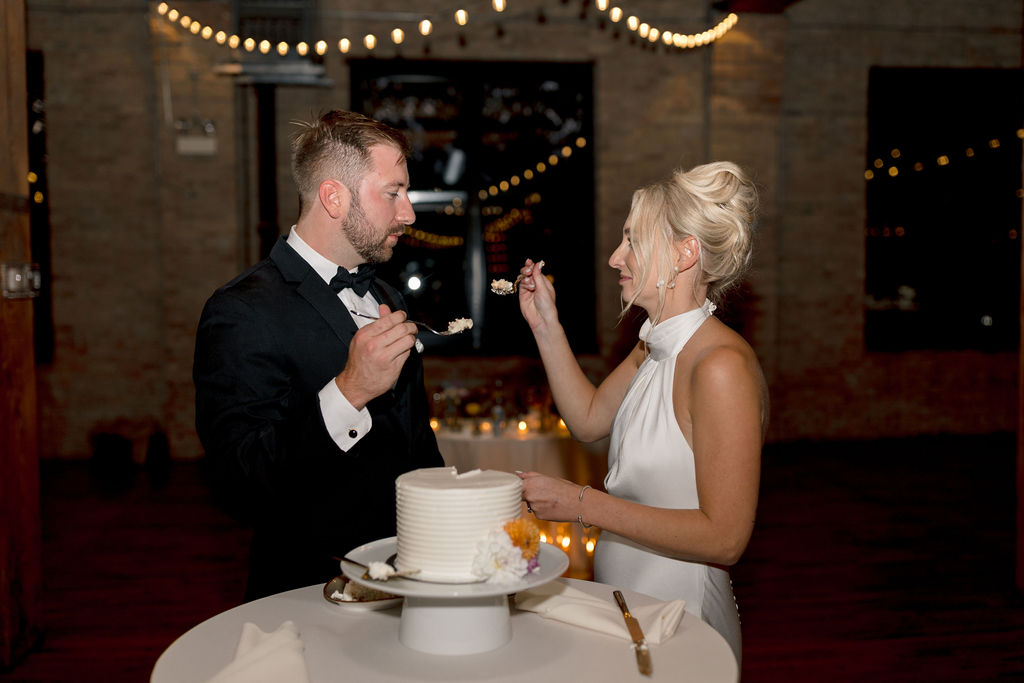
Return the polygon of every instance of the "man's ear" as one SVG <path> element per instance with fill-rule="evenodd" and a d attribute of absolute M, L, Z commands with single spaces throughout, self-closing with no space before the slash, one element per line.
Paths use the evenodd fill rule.
<path fill-rule="evenodd" d="M 322 181 L 318 189 L 318 198 L 325 211 L 334 219 L 340 220 L 346 217 L 350 207 L 351 201 L 351 196 L 348 188 L 342 183 L 332 179 Z"/>

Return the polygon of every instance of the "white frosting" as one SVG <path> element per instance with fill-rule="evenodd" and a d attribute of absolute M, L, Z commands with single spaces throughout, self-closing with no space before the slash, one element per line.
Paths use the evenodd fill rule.
<path fill-rule="evenodd" d="M 506 522 L 519 517 L 521 511 L 522 481 L 514 474 L 490 470 L 476 470 L 459 475 L 455 467 L 419 469 L 399 476 L 396 481 L 397 543 L 396 567 L 399 571 L 420 570 L 416 579 L 441 583 L 464 583 L 480 581 L 486 577 L 474 573 L 473 566 L 480 542 Z"/>
<path fill-rule="evenodd" d="M 458 333 L 473 327 L 473 323 L 472 319 L 466 318 L 458 318 L 449 323 L 447 331 L 450 333 Z"/>
<path fill-rule="evenodd" d="M 513 283 L 505 279 L 494 279 L 491 283 L 491 288 L 493 292 L 500 294 L 509 294 L 513 292 Z"/>
<path fill-rule="evenodd" d="M 369 563 L 368 572 L 372 580 L 385 581 L 395 574 L 395 570 L 389 565 L 384 562 L 377 561 Z"/>

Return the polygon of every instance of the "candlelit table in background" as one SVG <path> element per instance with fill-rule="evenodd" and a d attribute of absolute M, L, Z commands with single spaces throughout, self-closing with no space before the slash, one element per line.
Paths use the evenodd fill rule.
<path fill-rule="evenodd" d="M 496 435 L 493 431 L 478 432 L 480 422 L 463 430 L 439 429 L 436 433 L 439 448 L 447 466 L 454 466 L 460 473 L 477 468 L 505 471 L 533 471 L 601 489 L 607 469 L 607 439 L 590 444 L 583 444 L 570 437 L 566 430 L 543 431 L 523 429 L 524 425 L 513 424 Z M 559 523 L 538 521 L 538 525 L 545 539 L 557 544 L 569 555 L 570 564 L 567 576 L 584 579 L 593 579 L 592 560 L 594 547 L 599 537 L 600 528 L 583 529 L 576 523 Z"/>
<path fill-rule="evenodd" d="M 266 633 L 276 630 L 285 620 L 292 620 L 300 631 L 310 683 L 353 681 L 368 683 L 407 681 L 484 681 L 537 683 L 543 681 L 627 681 L 632 680 L 718 682 L 734 683 L 739 680 L 738 665 L 726 641 L 698 617 L 686 612 L 673 637 L 652 647 L 653 677 L 640 676 L 629 640 L 546 619 L 536 614 L 512 609 L 512 641 L 496 650 L 472 655 L 432 655 L 409 649 L 398 641 L 401 607 L 377 611 L 360 611 L 325 601 L 319 584 L 250 602 L 220 614 L 194 627 L 171 644 L 154 665 L 150 683 L 194 683 L 208 680 L 231 661 L 244 624 L 250 621 Z M 613 587 L 586 581 L 556 579 L 611 602 Z M 648 596 L 623 590 L 631 608 L 658 602 Z"/>

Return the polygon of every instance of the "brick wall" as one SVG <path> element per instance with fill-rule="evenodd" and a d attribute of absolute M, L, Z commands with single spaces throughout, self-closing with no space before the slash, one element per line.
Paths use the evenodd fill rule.
<path fill-rule="evenodd" d="M 761 187 L 763 207 L 755 270 L 726 315 L 737 322 L 762 359 L 772 389 L 773 419 L 769 439 L 863 438 L 937 432 L 976 433 L 1016 429 L 1016 354 L 936 353 L 871 354 L 863 350 L 864 180 L 867 76 L 870 65 L 1019 67 L 1021 2 L 938 0 L 929 3 L 802 0 L 783 14 L 743 15 L 736 29 L 715 46 L 672 56 L 627 45 L 593 20 L 579 21 L 581 3 L 520 0 L 511 3 L 500 40 L 491 30 L 465 28 L 466 46 L 458 45 L 455 26 L 439 23 L 430 41 L 432 59 L 585 61 L 594 63 L 597 305 L 600 345 L 608 363 L 630 342 L 631 326 L 616 326 L 618 289 L 605 259 L 618 241 L 632 189 L 680 166 L 726 157 L 748 168 Z M 205 298 L 255 256 L 253 91 L 216 72 L 232 53 L 159 18 L 152 6 L 132 0 L 28 0 L 29 46 L 45 55 L 56 350 L 53 364 L 39 369 L 43 456 L 88 456 L 90 434 L 100 431 L 166 429 L 175 458 L 197 457 L 190 370 L 194 330 Z M 287 166 L 290 121 L 330 107 L 347 107 L 349 80 L 344 60 L 335 52 L 324 62 L 332 88 L 280 87 L 277 94 L 280 226 L 285 231 L 298 211 Z M 679 30 L 699 31 L 718 19 L 698 0 L 638 0 L 629 10 Z M 173 121 L 196 113 L 216 122 L 216 154 L 179 155 Z M 215 27 L 230 27 L 230 3 L 193 0 L 170 4 Z M 340 0 L 321 0 L 323 35 L 341 36 Z M 398 50 L 407 59 L 421 54 L 414 37 Z M 408 11 L 410 2 L 374 2 L 374 8 Z M 434 359 L 427 368 L 434 380 L 452 371 Z M 416 3 L 416 11 L 449 5 L 431 0 Z M 384 46 L 377 57 L 393 57 L 396 49 Z M 544 8 L 547 23 L 536 23 L 537 8 Z"/>

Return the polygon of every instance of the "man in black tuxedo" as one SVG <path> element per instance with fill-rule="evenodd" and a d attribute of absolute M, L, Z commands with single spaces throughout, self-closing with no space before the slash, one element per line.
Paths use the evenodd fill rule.
<path fill-rule="evenodd" d="M 444 465 L 429 420 L 422 365 L 416 346 L 416 326 L 406 321 L 406 308 L 400 293 L 372 274 L 373 264 L 388 261 L 405 226 L 416 220 L 408 195 L 407 142 L 399 131 L 352 112 L 332 111 L 303 126 L 293 143 L 292 170 L 300 196 L 300 217 L 288 236 L 278 240 L 269 257 L 217 290 L 206 303 L 198 328 L 193 371 L 197 405 L 197 430 L 205 450 L 216 497 L 229 511 L 254 525 L 246 600 L 327 580 L 340 572 L 337 557 L 362 544 L 395 534 L 395 477 L 411 469 Z M 351 314 L 350 310 L 380 318 L 373 320 Z"/>

